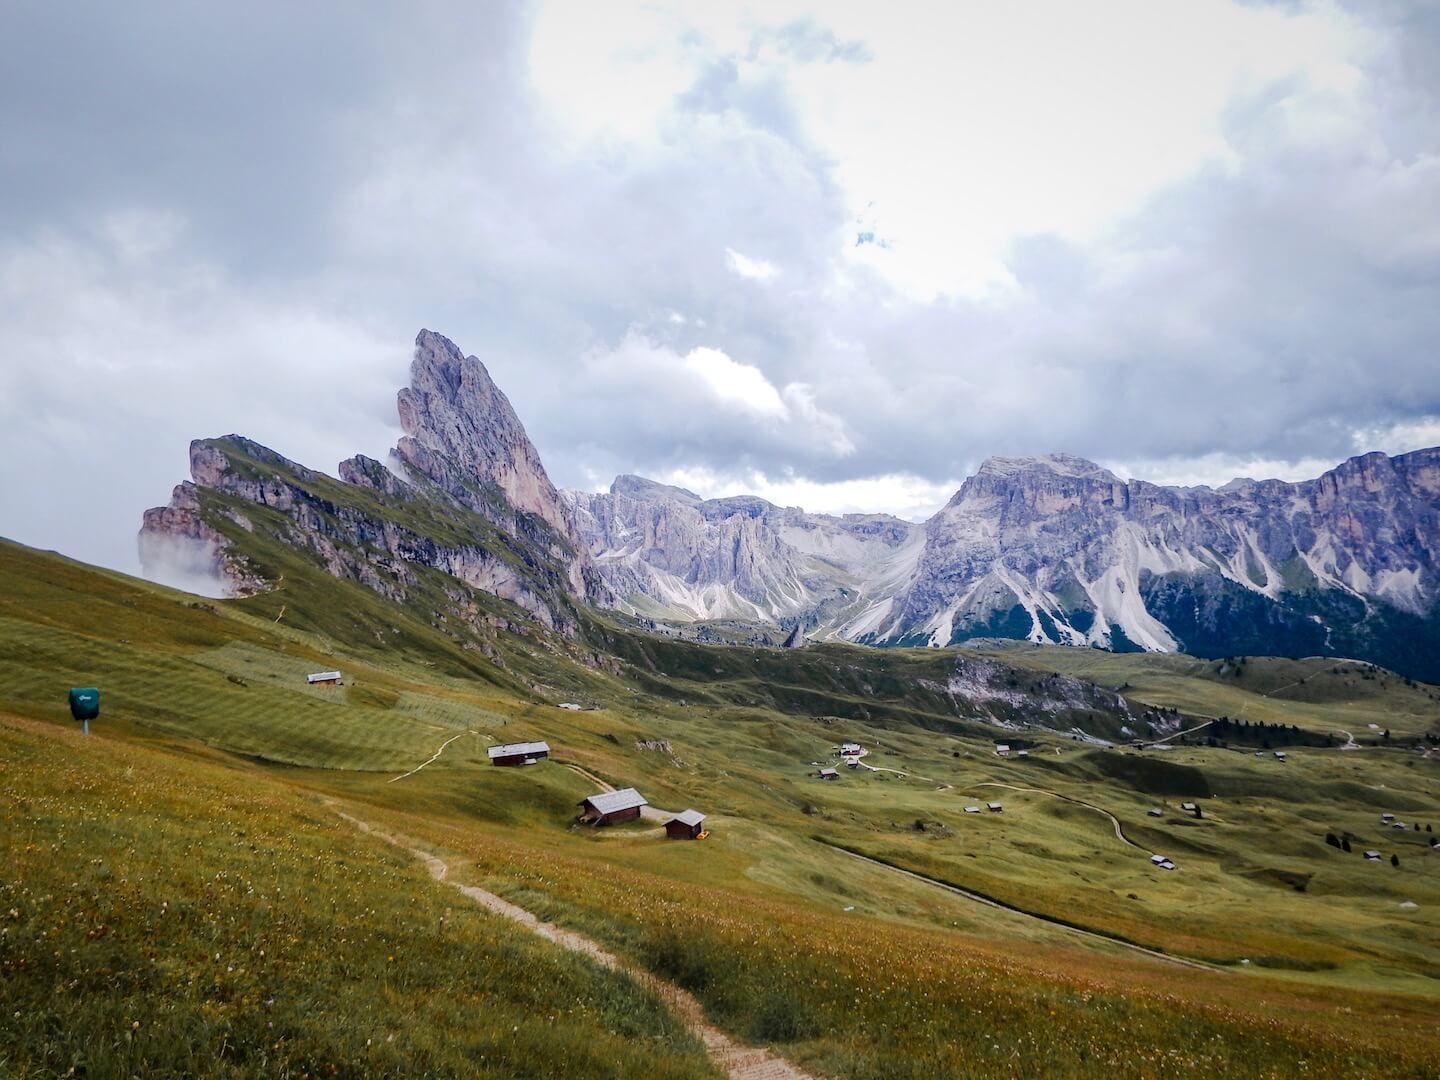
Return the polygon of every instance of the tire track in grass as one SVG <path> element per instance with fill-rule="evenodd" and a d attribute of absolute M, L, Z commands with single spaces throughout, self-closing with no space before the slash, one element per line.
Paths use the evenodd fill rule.
<path fill-rule="evenodd" d="M 400 848 L 422 861 L 435 881 L 451 885 L 469 899 L 518 924 L 550 942 L 583 955 L 608 968 L 621 972 L 654 992 L 700 1038 L 710 1059 L 732 1080 L 817 1080 L 769 1049 L 742 1044 L 705 1020 L 703 1007 L 695 997 L 677 985 L 622 960 L 585 935 L 540 920 L 534 913 L 481 888 L 448 880 L 449 866 L 442 859 L 337 808 L 336 813 L 361 831 Z"/>

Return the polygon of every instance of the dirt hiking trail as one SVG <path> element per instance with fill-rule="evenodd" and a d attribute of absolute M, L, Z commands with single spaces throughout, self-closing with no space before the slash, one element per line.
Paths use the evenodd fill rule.
<path fill-rule="evenodd" d="M 542 921 L 531 912 L 481 888 L 448 880 L 449 866 L 437 856 L 410 845 L 406 840 L 384 832 L 337 808 L 338 815 L 363 832 L 409 852 L 424 863 L 435 880 L 452 886 L 469 899 L 560 946 L 584 955 L 605 966 L 621 971 L 656 993 L 702 1041 L 709 1057 L 732 1080 L 817 1080 L 767 1048 L 751 1047 L 737 1041 L 705 1020 L 703 1008 L 697 999 L 680 987 L 649 972 L 631 965 L 586 936 Z"/>

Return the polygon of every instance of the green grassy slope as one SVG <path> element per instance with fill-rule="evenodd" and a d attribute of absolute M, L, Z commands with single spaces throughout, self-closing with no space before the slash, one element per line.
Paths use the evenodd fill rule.
<path fill-rule="evenodd" d="M 1288 762 L 1199 746 L 1136 755 L 1041 731 L 1000 734 L 942 696 L 905 700 L 910 681 L 942 679 L 947 657 L 935 651 L 870 653 L 841 646 L 790 652 L 645 640 L 619 624 L 596 620 L 613 654 L 513 636 L 496 663 L 439 632 L 419 651 L 288 626 L 255 602 L 209 603 L 12 545 L 0 546 L 0 704 L 27 740 L 73 728 L 63 706 L 67 686 L 100 684 L 105 708 L 87 748 L 117 747 L 138 773 L 166 767 L 177 791 L 193 768 L 200 802 L 138 795 L 137 820 L 188 816 L 203 830 L 212 804 L 236 819 L 269 811 L 216 794 L 222 775 L 257 800 L 313 812 L 325 797 L 457 857 L 461 874 L 589 931 L 636 960 L 683 981 L 734 1032 L 772 1042 L 827 1074 L 908 1076 L 1109 1067 L 1128 1075 L 1286 1072 L 1301 1057 L 1333 1074 L 1423 1074 L 1440 1066 L 1440 1041 L 1427 1023 L 1440 987 L 1440 861 L 1423 832 L 1380 830 L 1381 810 L 1440 827 L 1438 762 L 1392 744 L 1355 751 L 1294 750 Z M 706 811 L 713 836 L 702 844 L 667 843 L 650 824 L 612 831 L 572 830 L 575 802 L 595 789 L 589 776 L 641 789 L 656 807 Z M 6 823 L 23 821 L 64 761 L 40 755 L 37 767 L 7 771 Z M 70 876 L 109 851 L 104 836 L 63 820 L 76 842 L 52 868 L 26 862 L 24 876 Z M 521 771 L 486 766 L 487 740 L 549 739 L 556 759 Z M 1221 966 L 1217 973 L 1174 969 L 1064 928 L 1063 922 Z M 845 855 L 838 844 L 993 897 L 1016 910 L 992 909 Z M 366 589 L 318 576 L 301 604 L 321 612 L 367 602 Z M 811 774 L 851 737 L 871 748 L 866 765 L 827 784 Z M 306 842 L 356 853 L 374 850 L 320 816 Z M 208 878 L 228 866 L 215 845 L 184 837 Z M 310 690 L 302 675 L 325 666 L 346 672 L 345 688 Z M 1401 857 L 1400 868 L 1365 863 L 1358 851 L 1372 845 Z M 994 741 L 1025 738 L 1029 756 L 996 758 Z M 348 878 L 363 903 L 383 882 L 361 875 Z M 964 814 L 965 805 L 999 798 L 1003 814 Z M 1350 836 L 1349 856 L 1323 843 L 1327 830 Z M 1152 850 L 1181 864 L 1172 875 L 1149 866 Z M 1185 797 L 1203 802 L 1200 822 L 1177 812 Z M 562 699 L 594 707 L 578 713 L 554 707 Z M 1210 679 L 1225 692 L 1256 693 Z"/>
<path fill-rule="evenodd" d="M 693 1077 L 714 1076 L 697 1043 L 653 996 L 620 975 L 550 947 L 433 883 L 416 863 L 338 824 L 332 811 L 246 768 L 0 717 L 0 972 L 0 1074 L 16 1077 L 67 1075 L 246 1076 L 352 1075 Z"/>

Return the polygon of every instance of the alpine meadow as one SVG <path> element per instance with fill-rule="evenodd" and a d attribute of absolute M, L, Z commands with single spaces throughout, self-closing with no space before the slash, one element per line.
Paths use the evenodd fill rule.
<path fill-rule="evenodd" d="M 191 8 L 144 0 L 125 7 L 14 5 L 0 19 L 0 415 L 0 1078 L 433 1078 L 829 1080 L 1440 1077 L 1440 233 L 1440 19 L 1420 0 L 1018 0 L 1014 5 L 658 3 Z"/>

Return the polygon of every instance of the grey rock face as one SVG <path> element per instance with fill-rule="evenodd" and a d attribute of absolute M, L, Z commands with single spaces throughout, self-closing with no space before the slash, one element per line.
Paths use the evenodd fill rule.
<path fill-rule="evenodd" d="M 464 355 L 449 339 L 426 329 L 417 335 L 410 384 L 396 395 L 403 435 L 395 450 L 396 456 L 413 476 L 429 480 L 461 504 L 490 519 L 509 532 L 544 547 L 550 556 L 566 563 L 572 592 L 579 598 L 604 599 L 582 543 L 573 530 L 569 514 L 511 404 L 478 358 Z M 549 528 L 538 527 L 527 515 Z"/>
<path fill-rule="evenodd" d="M 576 526 L 606 581 L 631 609 L 672 618 L 732 618 L 802 624 L 812 634 L 872 643 L 949 645 L 985 635 L 1116 649 L 1187 650 L 1215 656 L 1229 652 L 1334 653 L 1394 660 L 1397 635 L 1438 643 L 1436 554 L 1440 549 L 1440 448 L 1391 458 L 1377 453 L 1354 458 L 1310 482 L 1236 480 L 1218 489 L 1168 487 L 1121 479 L 1092 462 L 1064 454 L 1026 459 L 991 458 L 924 527 L 879 515 L 830 518 L 745 497 L 711 500 L 635 477 L 619 477 L 608 494 L 566 493 Z"/>
<path fill-rule="evenodd" d="M 191 444 L 192 481 L 177 486 L 170 506 L 146 511 L 139 539 L 142 567 L 146 575 L 160 579 L 178 576 L 168 564 L 181 559 L 180 571 L 218 577 L 225 595 L 252 595 L 269 585 L 250 571 L 243 551 L 204 517 L 206 493 L 224 495 L 283 514 L 280 538 L 295 550 L 308 551 L 330 575 L 356 581 L 392 601 L 406 602 L 416 582 L 414 566 L 434 568 L 464 583 L 517 604 L 549 629 L 569 630 L 569 615 L 554 603 L 556 594 L 563 593 L 568 582 L 559 576 L 547 581 L 543 566 L 522 564 L 477 536 L 474 543 L 446 541 L 405 526 L 381 512 L 368 512 L 353 502 L 323 495 L 325 478 L 249 440 L 233 436 L 212 443 L 197 441 Z M 355 458 L 341 465 L 351 484 L 376 489 L 401 502 L 426 497 L 371 459 Z M 214 503 L 209 511 L 252 532 L 256 526 L 242 512 Z"/>
<path fill-rule="evenodd" d="M 565 492 L 575 526 L 602 577 L 624 607 L 643 614 L 682 619 L 735 619 L 768 623 L 798 615 L 812 625 L 835 623 L 841 613 L 864 605 L 869 587 L 902 576 L 906 562 L 919 554 L 919 527 L 884 515 L 827 516 L 807 514 L 796 508 L 781 508 L 754 496 L 704 500 L 690 492 L 632 476 L 618 477 L 608 493 Z"/>
<path fill-rule="evenodd" d="M 1173 488 L 1119 479 L 1094 464 L 1070 457 L 989 460 L 926 525 L 925 549 L 910 583 L 854 638 L 947 644 L 986 634 L 1074 644 L 1168 650 L 1193 647 L 1209 634 L 1206 648 L 1225 648 L 1218 640 L 1244 628 L 1177 618 L 1178 598 L 1198 609 L 1201 594 L 1226 596 L 1233 621 L 1253 620 L 1268 609 L 1285 610 L 1316 625 L 1316 652 L 1324 651 L 1325 615 L 1308 609 L 1327 593 L 1350 599 L 1364 616 L 1377 606 L 1428 619 L 1437 599 L 1436 555 L 1440 548 L 1440 450 L 1427 450 L 1392 458 L 1376 453 L 1349 460 L 1316 480 L 1299 483 L 1240 480 L 1220 488 Z"/>
<path fill-rule="evenodd" d="M 284 540 L 294 548 L 311 552 L 330 574 L 357 580 L 390 599 L 403 600 L 415 582 L 412 567 L 422 564 L 519 605 L 548 627 L 568 631 L 573 620 L 561 597 L 604 601 L 610 597 L 575 535 L 568 514 L 515 413 L 477 358 L 463 356 L 450 340 L 425 330 L 417 338 L 410 385 L 398 394 L 400 418 L 406 433 L 395 453 L 395 470 L 362 455 L 340 463 L 343 485 L 375 493 L 383 505 L 347 497 L 335 482 L 241 436 L 191 443 L 191 482 L 177 487 L 170 506 L 146 511 L 139 541 L 143 569 L 150 577 L 214 579 L 226 595 L 244 595 L 265 588 L 225 534 L 226 521 L 253 530 L 244 512 L 234 509 L 234 500 L 275 511 L 285 517 Z M 470 517 L 472 537 L 467 539 L 456 506 L 472 512 L 506 535 L 504 541 Z M 425 505 L 419 520 L 384 512 L 389 506 Z M 397 520 L 434 522 L 436 535 Z M 226 496 L 225 500 L 208 500 L 208 493 Z"/>

